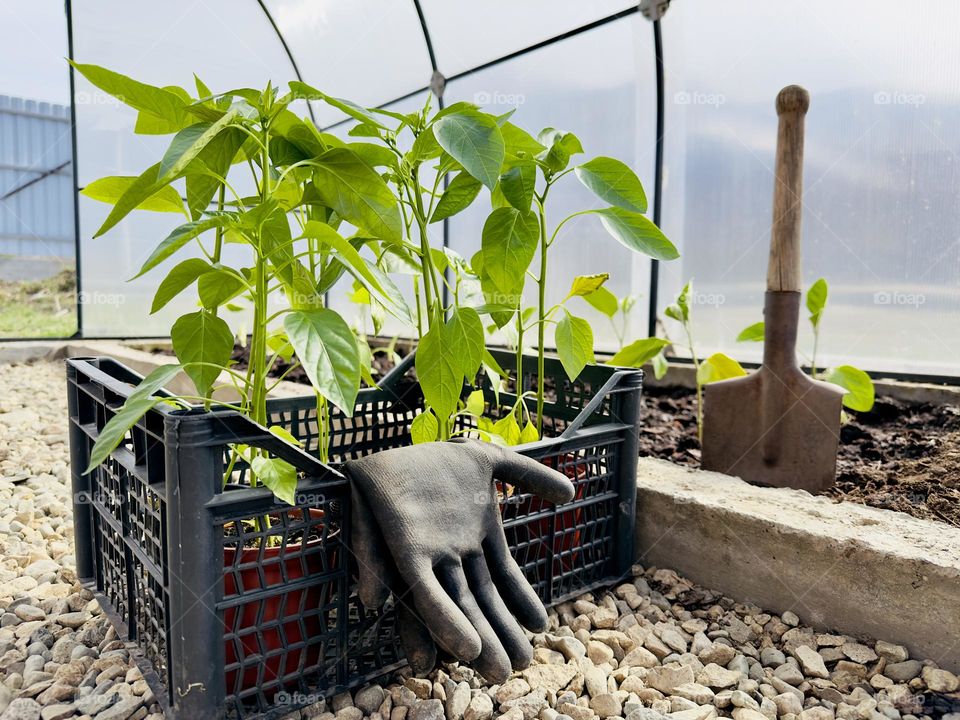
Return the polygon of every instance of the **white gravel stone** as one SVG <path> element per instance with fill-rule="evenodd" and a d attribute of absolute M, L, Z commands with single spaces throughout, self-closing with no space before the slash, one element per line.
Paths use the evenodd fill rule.
<path fill-rule="evenodd" d="M 960 680 L 957 676 L 950 672 L 942 669 L 927 666 L 923 668 L 921 675 L 924 682 L 930 690 L 942 693 L 952 693 L 956 691 L 960 688 Z"/>
<path fill-rule="evenodd" d="M 922 691 L 957 692 L 960 679 L 928 662 L 910 659 L 906 647 L 882 641 L 868 642 L 806 628 L 793 612 L 777 615 L 706 591 L 667 569 L 636 568 L 633 579 L 609 590 L 586 594 L 550 612 L 549 633 L 534 635 L 534 663 L 498 687 L 490 688 L 470 669 L 455 664 L 434 672 L 429 679 L 408 678 L 343 694 L 302 717 L 342 720 L 516 720 L 592 720 L 624 717 L 629 720 L 707 720 L 721 713 L 741 720 L 915 720 L 899 711 Z M 155 700 L 91 595 L 77 583 L 73 553 L 73 529 L 63 370 L 61 363 L 39 363 L 29 366 L 0 366 L 0 579 L 0 717 L 34 720 L 63 720 L 77 716 L 105 720 L 161 720 Z M 887 664 L 877 672 L 878 659 Z"/>
<path fill-rule="evenodd" d="M 800 663 L 805 675 L 820 678 L 828 678 L 829 674 L 822 657 L 813 649 L 805 645 L 800 645 L 792 652 Z"/>

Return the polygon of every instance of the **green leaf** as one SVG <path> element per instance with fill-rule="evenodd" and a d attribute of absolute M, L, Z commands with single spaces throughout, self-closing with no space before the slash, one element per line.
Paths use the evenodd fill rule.
<path fill-rule="evenodd" d="M 482 186 L 481 182 L 465 171 L 462 171 L 453 178 L 438 202 L 430 219 L 430 223 L 434 223 L 455 215 L 469 206 L 477 196 Z"/>
<path fill-rule="evenodd" d="M 438 440 L 439 430 L 439 422 L 436 416 L 428 409 L 417 415 L 412 422 L 410 427 L 411 437 L 413 444 L 419 444 L 431 442 Z"/>
<path fill-rule="evenodd" d="M 191 240 L 210 229 L 217 227 L 225 227 L 233 223 L 235 217 L 225 214 L 220 214 L 196 221 L 192 221 L 181 225 L 173 230 L 154 250 L 134 277 L 140 277 L 187 244 Z"/>
<path fill-rule="evenodd" d="M 577 167 L 574 172 L 582 183 L 604 201 L 622 209 L 638 213 L 645 213 L 647 209 L 647 200 L 641 182 L 632 169 L 621 161 L 607 157 L 597 157 Z"/>
<path fill-rule="evenodd" d="M 110 204 L 115 204 L 138 178 L 131 176 L 110 176 L 96 180 L 88 185 L 81 191 L 82 195 L 98 201 Z M 172 186 L 164 186 L 138 204 L 134 209 L 162 212 L 185 213 L 183 202 L 178 192 Z"/>
<path fill-rule="evenodd" d="M 281 331 L 273 331 L 267 338 L 267 345 L 271 351 L 275 353 L 286 362 L 290 363 L 294 354 L 294 350 L 285 332 Z"/>
<path fill-rule="evenodd" d="M 344 146 L 352 151 L 365 162 L 373 168 L 382 167 L 388 168 L 395 171 L 399 170 L 397 157 L 393 151 L 386 147 L 374 143 L 360 142 L 353 142 Z"/>
<path fill-rule="evenodd" d="M 191 117 L 183 100 L 177 94 L 161 88 L 145 84 L 99 66 L 67 61 L 79 72 L 94 85 L 129 106 L 141 111 L 147 112 L 176 126 L 181 127 L 189 122 Z"/>
<path fill-rule="evenodd" d="M 297 447 L 303 447 L 303 443 L 285 427 L 280 425 L 273 425 L 268 427 L 268 431 L 272 434 Z"/>
<path fill-rule="evenodd" d="M 166 364 L 156 368 L 140 382 L 117 412 L 101 430 L 91 452 L 89 462 L 83 474 L 88 474 L 105 460 L 120 444 L 129 430 L 150 410 L 164 399 L 152 396 L 177 375 L 181 369 L 178 364 Z"/>
<path fill-rule="evenodd" d="M 315 239 L 332 248 L 338 253 L 338 260 L 355 271 L 365 280 L 366 284 L 372 286 L 374 290 L 382 295 L 387 295 L 387 289 L 381 284 L 380 279 L 373 271 L 354 246 L 331 227 L 325 223 L 312 220 L 305 224 L 302 237 Z"/>
<path fill-rule="evenodd" d="M 400 242 L 402 233 L 402 222 L 396 199 L 382 178 L 367 164 L 348 148 L 334 148 L 324 153 L 314 161 L 314 182 L 317 192 L 325 204 L 334 210 L 340 217 L 373 236 L 391 242 Z"/>
<path fill-rule="evenodd" d="M 578 296 L 587 296 L 601 288 L 605 282 L 609 279 L 609 273 L 601 273 L 597 274 L 575 277 L 572 283 L 571 288 L 567 295 L 567 298 Z"/>
<path fill-rule="evenodd" d="M 272 491 L 277 498 L 290 505 L 296 505 L 297 472 L 293 465 L 279 458 L 270 458 L 256 455 L 250 462 L 250 468 L 259 482 Z"/>
<path fill-rule="evenodd" d="M 692 279 L 684 285 L 674 302 L 666 307 L 664 313 L 670 318 L 682 323 L 689 322 L 689 312 L 690 308 L 689 301 L 689 297 L 692 290 Z"/>
<path fill-rule="evenodd" d="M 159 163 L 148 168 L 139 176 L 133 180 L 124 192 L 117 200 L 104 222 L 94 235 L 94 238 L 101 236 L 115 225 L 128 214 L 146 200 L 158 193 L 165 184 L 159 182 Z"/>
<path fill-rule="evenodd" d="M 365 124 L 371 125 L 384 130 L 388 129 L 372 112 L 348 100 L 332 97 L 305 83 L 297 81 L 293 81 L 288 84 L 295 99 L 320 100 L 340 110 L 349 116 Z"/>
<path fill-rule="evenodd" d="M 457 112 L 445 115 L 436 121 L 433 126 L 435 136 L 440 146 L 465 168 L 468 173 L 492 190 L 497 183 L 505 153 L 505 144 L 499 127 L 494 116 L 469 108 L 464 108 Z"/>
<path fill-rule="evenodd" d="M 704 385 L 718 381 L 747 375 L 746 371 L 737 361 L 722 353 L 715 353 L 702 362 L 697 373 L 697 384 Z"/>
<path fill-rule="evenodd" d="M 523 212 L 530 211 L 535 191 L 536 177 L 536 165 L 531 161 L 519 162 L 502 174 L 500 180 L 499 188 L 503 196 L 511 206 Z"/>
<path fill-rule="evenodd" d="M 814 328 L 818 327 L 828 299 L 828 286 L 826 280 L 820 277 L 809 289 L 806 296 L 806 306 L 810 314 L 810 321 Z"/>
<path fill-rule="evenodd" d="M 366 271 L 364 274 L 351 266 L 347 265 L 347 270 L 362 284 L 369 290 L 373 290 L 376 294 L 375 302 L 371 305 L 372 313 L 376 313 L 376 308 L 381 305 L 396 318 L 410 326 L 416 325 L 412 313 L 403 295 L 386 272 L 376 264 L 361 257 L 362 263 Z M 376 286 L 367 280 L 368 275 L 376 279 Z M 383 287 L 383 292 L 376 291 L 378 287 Z"/>
<path fill-rule="evenodd" d="M 668 362 L 663 352 L 662 351 L 650 360 L 654 373 L 656 379 L 662 379 L 666 374 L 669 368 Z"/>
<path fill-rule="evenodd" d="M 206 98 L 212 96 L 213 94 L 209 88 L 201 79 L 195 72 L 194 75 L 195 85 L 199 98 Z"/>
<path fill-rule="evenodd" d="M 513 412 L 495 422 L 491 428 L 491 432 L 503 439 L 506 445 L 514 446 L 520 443 L 521 434 L 521 430 Z"/>
<path fill-rule="evenodd" d="M 597 310 L 609 317 L 613 317 L 617 312 L 619 308 L 619 302 L 616 296 L 605 287 L 600 287 L 593 292 L 583 295 L 583 299 Z"/>
<path fill-rule="evenodd" d="M 185 372 L 193 382 L 199 396 L 207 397 L 212 386 L 221 373 L 221 368 L 226 367 L 230 360 L 234 345 L 234 336 L 226 322 L 205 309 L 179 317 L 171 329 L 171 338 L 173 349 Z"/>
<path fill-rule="evenodd" d="M 503 294 L 510 296 L 498 304 L 518 305 L 525 280 L 525 273 L 536 252 L 539 234 L 539 222 L 535 213 L 531 211 L 524 213 L 512 207 L 494 209 L 486 220 L 482 231 L 481 246 L 483 254 L 483 272 Z"/>
<path fill-rule="evenodd" d="M 374 387 L 378 384 L 372 373 L 373 355 L 372 351 L 365 337 L 355 335 L 359 356 L 359 364 L 361 377 L 362 381 L 370 387 Z"/>
<path fill-rule="evenodd" d="M 483 364 L 492 370 L 495 374 L 501 378 L 506 378 L 507 374 L 494 357 L 486 348 L 484 352 Z"/>
<path fill-rule="evenodd" d="M 468 414 L 478 417 L 482 415 L 485 407 L 485 397 L 482 390 L 473 390 L 467 397 L 465 404 L 465 409 Z"/>
<path fill-rule="evenodd" d="M 594 362 L 593 341 L 592 329 L 586 320 L 565 313 L 557 324 L 555 338 L 558 354 L 562 364 L 570 380 L 575 380 L 587 364 Z"/>
<path fill-rule="evenodd" d="M 529 419 L 520 434 L 518 444 L 524 444 L 538 441 L 540 437 L 536 427 Z"/>
<path fill-rule="evenodd" d="M 538 142 L 547 149 L 537 157 L 547 168 L 552 173 L 558 173 L 565 169 L 569 163 L 571 156 L 575 154 L 583 153 L 583 149 L 579 140 L 573 133 L 557 130 L 553 128 L 546 128 L 539 133 Z"/>
<path fill-rule="evenodd" d="M 296 310 L 285 315 L 284 325 L 289 339 L 315 390 L 339 408 L 348 416 L 352 415 L 360 383 L 360 358 L 354 334 L 340 315 L 327 307 L 308 311 Z"/>
<path fill-rule="evenodd" d="M 820 376 L 822 380 L 839 386 L 847 391 L 843 398 L 843 405 L 852 410 L 862 412 L 867 412 L 873 407 L 875 400 L 875 389 L 871 379 L 867 373 L 853 366 L 847 365 L 843 365 L 829 368 Z"/>
<path fill-rule="evenodd" d="M 160 182 L 168 182 L 176 177 L 185 170 L 188 165 L 224 128 L 232 123 L 238 116 L 237 111 L 231 111 L 215 122 L 211 123 L 203 122 L 192 125 L 181 130 L 175 135 L 160 164 L 159 172 Z"/>
<path fill-rule="evenodd" d="M 661 353 L 662 349 L 670 344 L 668 340 L 656 337 L 639 339 L 621 349 L 606 363 L 613 366 L 628 367 L 641 367 Z"/>
<path fill-rule="evenodd" d="M 477 373 L 482 362 L 485 345 L 483 324 L 477 312 L 471 307 L 455 308 L 447 322 L 448 327 L 446 334 L 447 347 L 446 352 L 451 355 L 465 378 L 472 379 Z"/>
<path fill-rule="evenodd" d="M 679 252 L 654 223 L 642 214 L 616 207 L 588 211 L 600 216 L 601 222 L 609 234 L 631 250 L 642 253 L 661 261 L 669 261 L 679 257 Z"/>
<path fill-rule="evenodd" d="M 248 136 L 239 128 L 231 127 L 225 129 L 208 143 L 186 169 L 185 176 L 187 202 L 192 218 L 197 220 L 208 207 L 221 184 L 220 178 L 226 178 L 233 163 Z"/>
<path fill-rule="evenodd" d="M 438 157 L 442 154 L 442 149 L 436 139 L 432 127 L 429 127 L 418 134 L 409 153 L 405 157 L 412 166 Z"/>
<path fill-rule="evenodd" d="M 172 268 L 159 286 L 154 297 L 150 312 L 150 314 L 154 314 L 161 309 L 172 299 L 185 289 L 202 275 L 213 270 L 213 266 L 204 259 L 192 258 L 183 261 Z"/>
<path fill-rule="evenodd" d="M 763 342 L 765 335 L 765 325 L 764 321 L 760 321 L 743 329 L 739 334 L 736 339 L 737 342 Z"/>
<path fill-rule="evenodd" d="M 510 122 L 500 123 L 501 133 L 505 143 L 507 153 L 515 157 L 535 157 L 547 149 L 547 148 L 530 135 L 529 133 Z"/>
<path fill-rule="evenodd" d="M 118 200 L 102 225 L 93 237 L 98 237 L 109 230 L 146 199 L 151 197 L 176 178 L 204 147 L 223 127 L 226 123 L 234 121 L 235 113 L 229 113 L 212 125 L 201 123 L 205 129 L 198 133 L 191 132 L 196 125 L 185 129 L 175 137 L 162 162 L 150 167 L 134 180 Z"/>
<path fill-rule="evenodd" d="M 446 418 L 455 412 L 460 397 L 464 376 L 461 370 L 461 361 L 449 351 L 452 341 L 448 324 L 435 323 L 421 339 L 417 348 L 415 362 L 417 374 L 426 403 L 439 417 Z"/>
<path fill-rule="evenodd" d="M 246 286 L 244 280 L 236 271 L 221 266 L 213 268 L 199 277 L 198 286 L 198 293 L 202 306 L 210 310 L 214 310 L 243 292 Z"/>

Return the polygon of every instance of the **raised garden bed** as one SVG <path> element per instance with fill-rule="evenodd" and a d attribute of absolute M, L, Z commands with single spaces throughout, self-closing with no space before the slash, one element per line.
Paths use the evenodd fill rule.
<path fill-rule="evenodd" d="M 350 498 L 346 478 L 315 460 L 317 429 L 314 396 L 272 400 L 268 406 L 271 424 L 283 425 L 305 445 L 301 451 L 233 411 L 177 411 L 162 405 L 146 414 L 107 461 L 87 476 L 82 474 L 92 442 L 140 377 L 110 359 L 68 360 L 71 455 L 75 502 L 78 574 L 98 598 L 124 638 L 138 646 L 148 681 L 174 718 L 270 715 L 278 692 L 309 699 L 357 686 L 402 664 L 389 606 L 381 613 L 364 612 L 353 589 L 349 536 Z M 552 604 L 616 581 L 632 564 L 637 452 L 636 435 L 642 372 L 600 366 L 588 367 L 574 383 L 568 381 L 558 360 L 549 360 L 546 367 L 557 396 L 545 406 L 546 439 L 518 447 L 519 451 L 567 472 L 578 488 L 574 502 L 559 508 L 532 496 L 514 494 L 502 506 L 507 539 L 527 577 L 545 603 Z M 412 356 L 376 388 L 361 391 L 353 418 L 333 415 L 331 454 L 335 462 L 410 442 L 409 424 L 424 402 L 418 385 L 408 377 Z M 267 489 L 247 487 L 245 467 L 231 479 L 242 487 L 224 490 L 221 483 L 230 443 L 258 446 L 294 464 L 302 472 L 295 507 L 280 504 Z M 511 407 L 516 397 L 501 391 L 498 403 L 491 387 L 483 381 L 488 417 Z M 523 387 L 533 387 L 536 358 L 523 368 Z M 512 353 L 495 353 L 504 369 L 514 369 Z"/>
<path fill-rule="evenodd" d="M 850 419 L 841 429 L 837 482 L 829 495 L 837 500 L 847 500 L 875 507 L 904 512 L 919 518 L 936 520 L 960 527 L 960 406 L 925 402 L 909 403 L 880 394 L 871 412 L 861 413 L 848 412 Z M 665 459 L 687 466 L 699 467 L 699 444 L 697 438 L 694 392 L 686 388 L 649 387 L 645 389 L 641 425 L 640 454 Z"/>

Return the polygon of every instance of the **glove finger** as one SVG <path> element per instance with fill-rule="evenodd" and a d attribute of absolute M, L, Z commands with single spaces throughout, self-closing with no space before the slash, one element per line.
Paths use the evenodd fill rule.
<path fill-rule="evenodd" d="M 553 503 L 565 503 L 573 499 L 575 490 L 571 480 L 565 475 L 535 460 L 491 443 L 482 443 L 481 446 L 493 462 L 493 474 L 496 479 L 516 486 L 527 492 L 533 493 Z"/>
<path fill-rule="evenodd" d="M 481 640 L 482 645 L 480 654 L 471 664 L 489 683 L 501 683 L 509 677 L 511 670 L 511 660 L 488 619 L 480 608 L 464 573 L 464 568 L 458 565 L 441 571 L 442 583 L 449 588 L 451 596 L 473 625 Z"/>
<path fill-rule="evenodd" d="M 532 647 L 519 624 L 507 608 L 492 580 L 485 556 L 478 555 L 464 560 L 464 570 L 467 575 L 469 584 L 474 590 L 474 595 L 481 610 L 490 623 L 497 637 L 500 641 L 509 658 L 511 666 L 514 670 L 522 670 L 532 662 L 533 654 Z"/>
<path fill-rule="evenodd" d="M 434 669 L 437 659 L 437 648 L 428 630 L 414 610 L 411 597 L 406 589 L 397 588 L 396 599 L 396 621 L 399 638 L 409 664 L 415 676 L 424 677 Z"/>
<path fill-rule="evenodd" d="M 351 482 L 351 528 L 349 546 L 357 560 L 358 570 L 358 587 L 360 600 L 367 609 L 375 609 L 381 607 L 389 597 L 391 584 L 396 581 L 396 569 L 378 526 L 361 491 Z"/>
<path fill-rule="evenodd" d="M 545 630 L 548 618 L 542 602 L 535 592 L 512 556 L 501 526 L 486 537 L 483 544 L 485 557 L 494 583 L 506 605 L 524 627 L 534 632 L 540 632 Z"/>
<path fill-rule="evenodd" d="M 439 645 L 460 660 L 466 662 L 471 662 L 479 656 L 482 646 L 480 637 L 460 608 L 443 587 L 431 567 L 427 566 L 412 571 L 407 577 L 415 580 L 410 583 L 414 605 L 418 615 L 423 618 L 429 618 L 431 634 Z"/>

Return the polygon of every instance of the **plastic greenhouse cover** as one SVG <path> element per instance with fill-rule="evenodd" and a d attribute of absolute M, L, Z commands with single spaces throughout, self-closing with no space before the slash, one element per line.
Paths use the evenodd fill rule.
<path fill-rule="evenodd" d="M 804 161 L 803 269 L 805 286 L 822 276 L 829 282 L 830 295 L 822 326 L 818 365 L 849 363 L 873 370 L 940 374 L 960 371 L 960 261 L 958 184 L 960 53 L 955 30 L 960 24 L 960 6 L 948 0 L 927 1 L 906 16 L 896 1 L 843 3 L 815 0 L 798 5 L 685 0 L 674 3 L 663 21 L 666 75 L 666 114 L 663 229 L 682 252 L 678 261 L 661 265 L 660 309 L 668 304 L 686 278 L 694 277 L 696 336 L 703 349 L 723 351 L 741 359 L 759 359 L 760 344 L 734 342 L 739 331 L 762 318 L 763 293 L 770 234 L 776 118 L 772 101 L 782 86 L 797 82 L 810 90 Z M 798 349 L 809 358 L 813 338 L 804 320 Z M 681 338 L 683 333 L 668 320 L 671 336 Z"/>
<path fill-rule="evenodd" d="M 593 0 L 589 3 L 578 0 L 484 0 L 481 4 L 471 0 L 420 0 L 427 26 L 435 51 L 439 71 L 447 77 L 464 72 L 629 8 L 635 8 L 638 3 L 621 0 Z"/>

